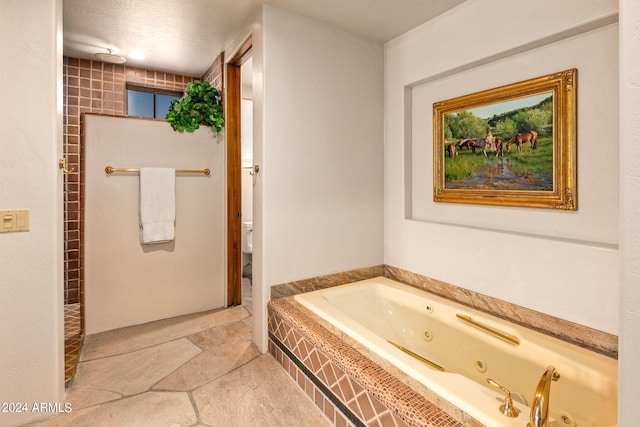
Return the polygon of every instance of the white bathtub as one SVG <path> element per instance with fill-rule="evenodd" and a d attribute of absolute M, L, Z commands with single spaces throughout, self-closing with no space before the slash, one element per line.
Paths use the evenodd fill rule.
<path fill-rule="evenodd" d="M 613 359 L 469 308 L 383 277 L 379 277 L 354 283 L 297 295 L 295 300 L 447 400 L 487 426 L 524 427 L 529 419 L 530 405 L 540 377 L 549 365 L 554 366 L 560 375 L 558 382 L 552 382 L 549 401 L 552 426 L 613 427 L 617 424 L 617 361 Z M 504 393 L 486 383 L 486 378 L 491 378 L 511 390 L 515 400 L 524 400 L 526 405 L 517 401 L 515 405 L 521 412 L 517 418 L 508 418 L 498 410 Z M 471 325 L 459 318 L 458 313 L 503 334 L 517 337 L 519 344 L 511 343 Z M 444 372 L 431 367 L 397 348 L 389 342 L 399 345 L 444 368 Z"/>

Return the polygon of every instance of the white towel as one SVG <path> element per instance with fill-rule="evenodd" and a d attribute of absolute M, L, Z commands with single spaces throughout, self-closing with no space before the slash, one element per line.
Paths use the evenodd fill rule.
<path fill-rule="evenodd" d="M 140 168 L 140 244 L 156 244 L 174 240 L 175 234 L 175 169 L 169 168 Z"/>

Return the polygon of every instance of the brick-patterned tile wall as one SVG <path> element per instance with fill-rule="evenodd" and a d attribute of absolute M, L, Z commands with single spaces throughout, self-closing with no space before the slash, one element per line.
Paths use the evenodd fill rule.
<path fill-rule="evenodd" d="M 202 80 L 210 83 L 214 87 L 218 89 L 221 94 L 224 92 L 224 51 L 216 58 L 211 66 L 205 73 L 202 77 Z"/>
<path fill-rule="evenodd" d="M 143 86 L 183 91 L 189 82 L 199 79 L 194 77 L 111 64 L 88 60 L 64 57 L 64 154 L 68 162 L 68 168 L 74 168 L 75 172 L 65 175 L 64 190 L 65 253 L 64 257 L 65 267 L 65 304 L 81 303 L 83 286 L 83 229 L 82 207 L 84 188 L 81 137 L 81 118 L 83 113 L 93 113 L 120 116 L 126 115 L 126 83 L 132 83 Z M 217 59 L 204 77 L 221 91 L 223 55 Z"/>

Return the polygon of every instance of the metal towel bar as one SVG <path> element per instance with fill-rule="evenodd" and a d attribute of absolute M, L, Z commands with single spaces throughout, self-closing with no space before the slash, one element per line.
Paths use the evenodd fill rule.
<path fill-rule="evenodd" d="M 105 166 L 105 172 L 110 175 L 115 172 L 122 172 L 139 173 L 140 169 L 124 168 L 115 168 L 111 166 Z M 212 173 L 208 167 L 204 169 L 198 170 L 187 169 L 183 170 L 180 169 L 176 170 L 176 173 L 198 173 L 203 174 L 208 176 Z"/>

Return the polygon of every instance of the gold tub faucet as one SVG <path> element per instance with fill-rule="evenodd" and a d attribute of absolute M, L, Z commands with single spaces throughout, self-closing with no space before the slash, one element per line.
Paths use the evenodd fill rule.
<path fill-rule="evenodd" d="M 539 381 L 534 395 L 531 408 L 530 419 L 526 427 L 549 427 L 549 399 L 550 395 L 551 381 L 557 381 L 560 377 L 554 366 L 548 366 Z"/>

